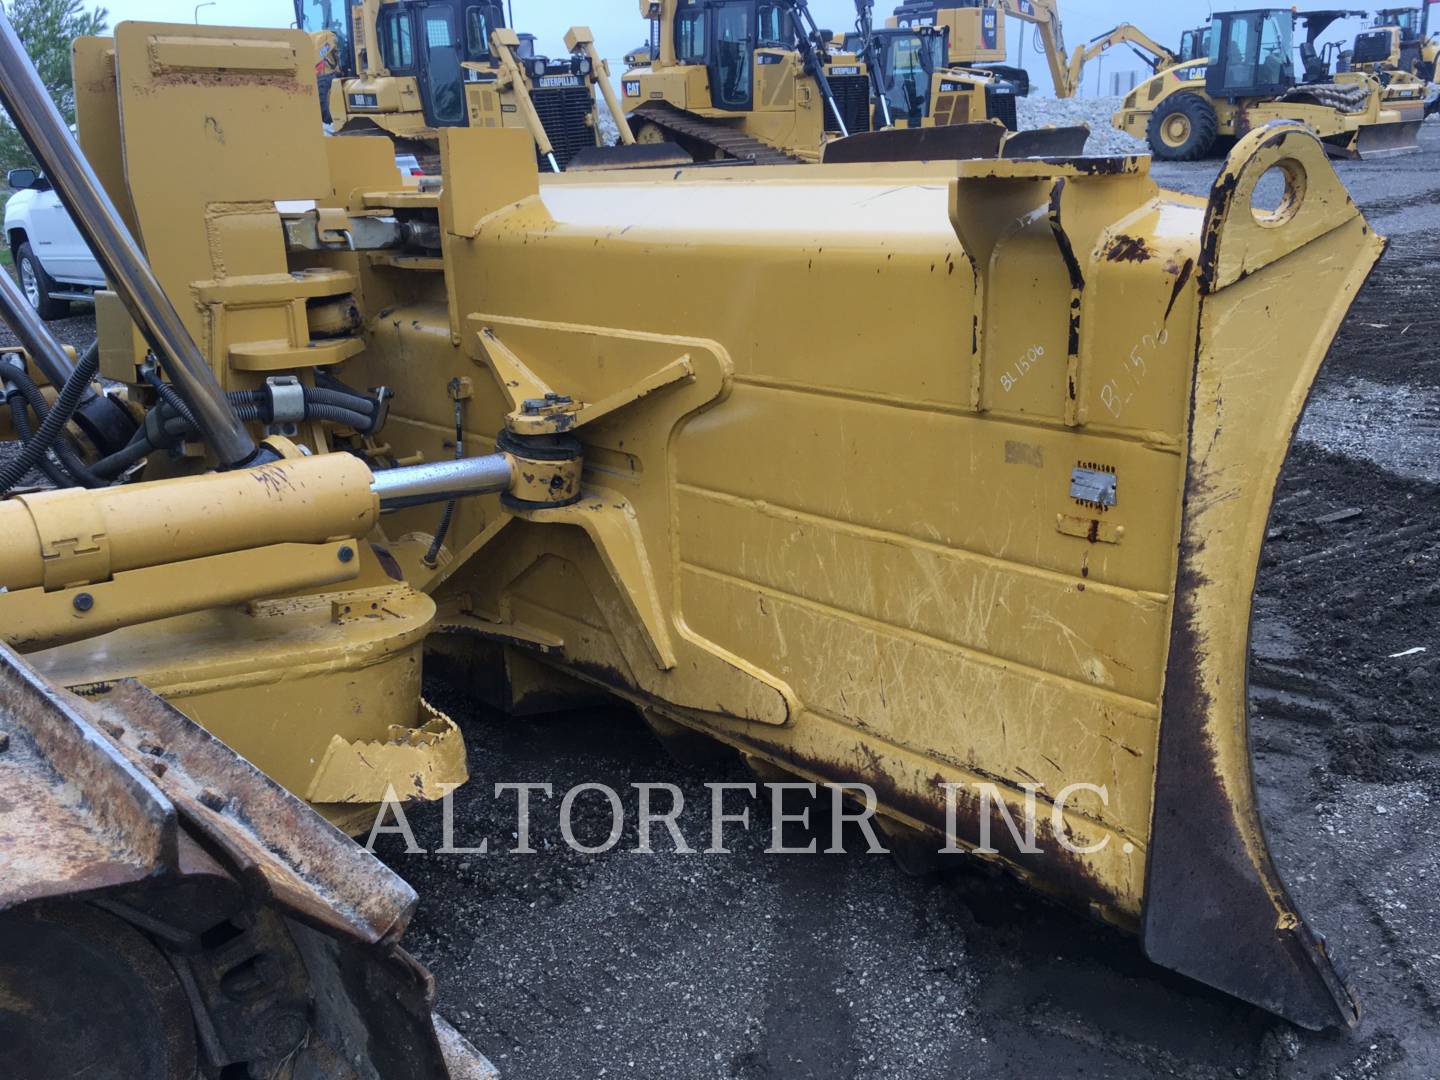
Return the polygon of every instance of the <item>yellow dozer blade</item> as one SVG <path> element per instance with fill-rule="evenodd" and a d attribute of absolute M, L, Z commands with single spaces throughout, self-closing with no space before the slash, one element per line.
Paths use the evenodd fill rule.
<path fill-rule="evenodd" d="M 576 439 L 588 464 L 580 500 L 562 507 L 509 502 L 432 586 L 446 618 L 508 641 L 505 664 L 526 674 L 510 705 L 563 692 L 533 673 L 554 668 L 635 701 L 662 731 L 687 725 L 731 744 L 762 765 L 814 781 L 870 785 L 892 832 L 985 850 L 1035 885 L 1138 933 L 1152 959 L 1313 1028 L 1354 1023 L 1358 1008 L 1288 894 L 1267 852 L 1250 770 L 1246 690 L 1251 597 L 1273 491 L 1310 386 L 1345 312 L 1382 250 L 1308 128 L 1278 121 L 1241 140 L 1205 200 L 1159 190 L 1142 159 L 989 160 L 826 167 L 805 183 L 797 170 L 687 170 L 650 181 L 620 177 L 502 189 L 505 208 L 479 194 L 483 169 L 497 170 L 499 148 L 459 132 L 447 140 L 448 277 L 463 351 L 493 374 L 496 397 L 477 404 L 476 429 Z M 364 363 L 369 381 L 403 384 L 433 331 L 418 306 L 386 321 Z M 1251 204 L 1257 181 L 1273 169 L 1285 177 L 1289 195 L 1273 213 Z M 392 439 L 405 450 L 432 445 L 421 418 L 392 421 Z M 1035 824 L 1034 844 L 1007 829 L 1005 814 Z"/>
<path fill-rule="evenodd" d="M 1360 128 L 1355 134 L 1354 139 L 1348 148 L 1339 148 L 1327 142 L 1327 147 L 1332 147 L 1332 155 L 1349 159 L 1371 160 L 1411 153 L 1419 150 L 1419 135 L 1424 122 L 1423 118 L 1419 119 L 1367 125 Z"/>

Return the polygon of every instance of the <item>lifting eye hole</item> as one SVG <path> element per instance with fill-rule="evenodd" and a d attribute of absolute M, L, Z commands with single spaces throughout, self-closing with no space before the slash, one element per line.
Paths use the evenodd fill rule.
<path fill-rule="evenodd" d="M 1257 223 L 1265 227 L 1280 227 L 1294 219 L 1304 201 L 1306 192 L 1306 172 L 1297 160 L 1287 158 L 1273 164 L 1256 180 L 1250 196 L 1251 211 Z"/>

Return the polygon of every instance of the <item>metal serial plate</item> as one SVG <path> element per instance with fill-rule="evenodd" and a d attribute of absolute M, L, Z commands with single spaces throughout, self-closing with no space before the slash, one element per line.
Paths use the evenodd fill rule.
<path fill-rule="evenodd" d="M 1087 468 L 1073 468 L 1070 489 L 1070 496 L 1077 501 L 1109 508 L 1117 504 L 1118 479 L 1115 474 Z"/>

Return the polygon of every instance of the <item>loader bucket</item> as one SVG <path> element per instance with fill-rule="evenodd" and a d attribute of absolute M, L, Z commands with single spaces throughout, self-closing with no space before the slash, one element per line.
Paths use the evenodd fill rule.
<path fill-rule="evenodd" d="M 537 430 L 524 402 L 554 390 L 583 405 L 563 420 L 592 463 L 579 501 L 562 507 L 509 507 L 434 586 L 442 621 L 502 644 L 499 665 L 516 707 L 573 695 L 576 680 L 623 696 L 663 723 L 712 735 L 764 766 L 813 782 L 869 785 L 891 831 L 1001 862 L 1028 882 L 1136 934 L 1153 960 L 1311 1028 L 1354 1023 L 1358 1009 L 1273 867 L 1258 816 L 1247 736 L 1247 655 L 1252 591 L 1275 483 L 1312 380 L 1349 305 L 1382 250 L 1307 127 L 1280 121 L 1240 140 L 1206 200 L 1160 190 L 1142 158 L 997 160 L 1000 132 L 989 136 L 989 159 L 827 166 L 823 183 L 803 184 L 801 170 L 685 170 L 681 176 L 609 177 L 544 188 L 541 200 L 472 196 L 500 148 L 481 133 L 446 133 L 449 219 L 465 241 L 451 245 L 453 304 L 469 358 L 491 371 L 498 400 L 476 429 Z M 362 378 L 393 385 L 437 335 L 401 321 L 381 331 Z M 832 151 L 973 136 L 960 129 L 839 141 Z M 1288 198 L 1272 212 L 1252 202 L 1257 182 L 1274 168 L 1286 178 Z M 392 425 L 396 448 L 407 453 L 432 436 L 421 418 Z M 1004 822 L 1033 821 L 1033 840 Z"/>
<path fill-rule="evenodd" d="M 285 1061 L 318 1080 L 348 1080 L 353 1062 L 367 1062 L 374 1075 L 401 1080 L 495 1078 L 493 1066 L 432 1012 L 434 989 L 429 974 L 397 944 L 415 907 L 416 895 L 397 876 L 226 747 L 134 681 L 101 685 L 79 698 L 47 683 L 12 652 L 0 645 L 0 837 L 0 1032 L 8 1075 L 37 1080 L 84 1075 L 141 1080 L 237 1073 L 268 1076 Z"/>
<path fill-rule="evenodd" d="M 864 132 L 828 143 L 824 148 L 822 161 L 827 164 L 848 164 L 982 159 L 999 158 L 1007 133 L 1003 124 L 996 122 Z"/>
<path fill-rule="evenodd" d="M 1091 131 L 1086 124 L 1072 127 L 1034 129 L 1010 134 L 1006 138 L 1001 156 L 1007 159 L 1034 158 L 1063 158 L 1084 156 Z"/>
<path fill-rule="evenodd" d="M 567 172 L 590 172 L 687 166 L 693 164 L 693 157 L 675 143 L 664 142 L 660 143 L 638 143 L 605 147 L 586 148 L 576 153 L 567 167 Z"/>

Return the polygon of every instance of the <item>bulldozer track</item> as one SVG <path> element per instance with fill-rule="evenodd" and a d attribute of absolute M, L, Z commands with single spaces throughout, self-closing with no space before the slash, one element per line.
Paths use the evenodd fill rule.
<path fill-rule="evenodd" d="M 706 120 L 662 102 L 653 102 L 637 107 L 632 116 L 659 126 L 669 136 L 678 136 L 681 142 L 699 142 L 719 151 L 728 157 L 757 164 L 791 164 L 802 163 L 803 159 L 786 153 L 762 141 L 746 135 L 723 124 Z"/>

